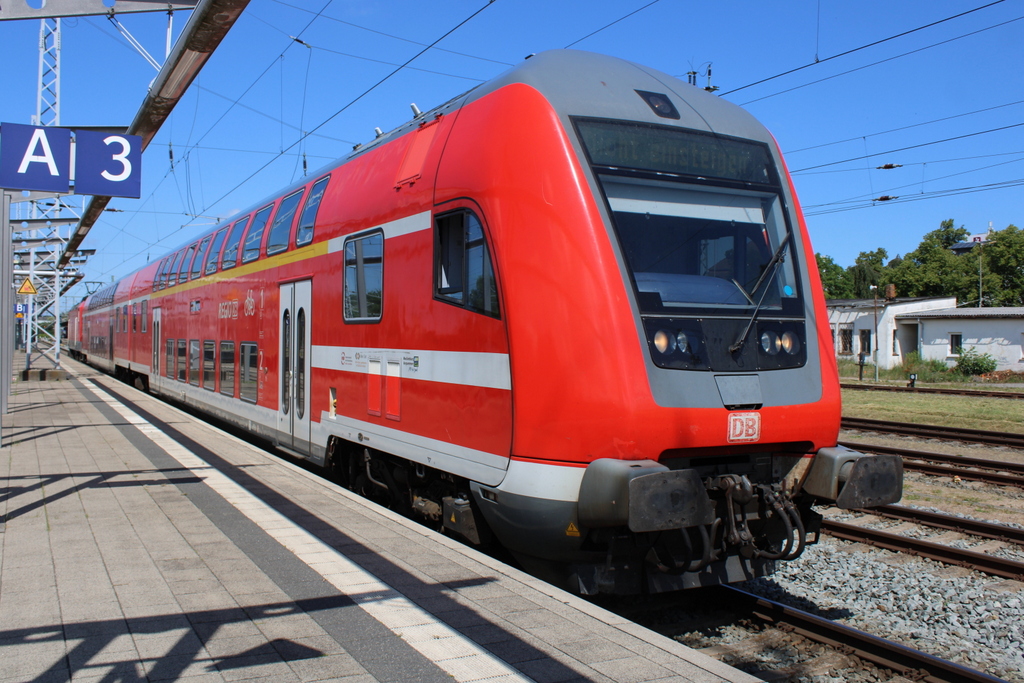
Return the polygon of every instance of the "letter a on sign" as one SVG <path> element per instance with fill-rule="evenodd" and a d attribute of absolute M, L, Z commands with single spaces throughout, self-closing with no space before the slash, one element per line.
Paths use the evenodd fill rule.
<path fill-rule="evenodd" d="M 70 183 L 70 130 L 53 127 L 36 127 L 5 122 L 0 127 L 2 142 L 0 146 L 0 187 L 48 192 L 68 192 Z"/>
<path fill-rule="evenodd" d="M 26 278 L 20 287 L 17 291 L 18 294 L 25 295 L 35 295 L 38 293 L 37 290 L 31 281 L 30 278 Z"/>

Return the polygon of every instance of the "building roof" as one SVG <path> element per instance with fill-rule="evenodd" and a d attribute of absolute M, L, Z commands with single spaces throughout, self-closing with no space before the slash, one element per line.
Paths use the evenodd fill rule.
<path fill-rule="evenodd" d="M 895 304 L 902 304 L 915 303 L 947 299 L 955 299 L 951 297 L 899 297 L 892 299 L 877 298 L 877 300 L 873 298 L 861 299 L 829 299 L 825 302 L 828 308 L 860 308 L 871 309 L 877 306 L 882 307 Z"/>
<path fill-rule="evenodd" d="M 959 319 L 972 318 L 984 319 L 989 318 L 1024 318 L 1024 307 L 989 307 L 987 308 L 954 308 L 930 310 L 914 313 L 908 313 L 896 315 L 896 319 L 917 319 L 928 318 L 932 319 L 955 318 Z"/>

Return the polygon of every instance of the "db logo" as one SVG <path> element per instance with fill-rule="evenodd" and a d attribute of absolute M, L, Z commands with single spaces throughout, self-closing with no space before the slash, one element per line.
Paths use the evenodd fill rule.
<path fill-rule="evenodd" d="M 756 412 L 745 412 L 741 413 L 730 413 L 728 425 L 728 442 L 752 442 L 760 440 L 760 414 Z"/>

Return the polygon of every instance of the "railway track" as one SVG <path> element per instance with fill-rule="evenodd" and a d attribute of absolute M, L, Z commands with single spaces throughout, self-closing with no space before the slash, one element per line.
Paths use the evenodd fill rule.
<path fill-rule="evenodd" d="M 862 418 L 842 417 L 841 429 L 874 432 L 955 441 L 1019 448 L 1024 448 L 1024 435 L 935 425 L 915 424 Z"/>
<path fill-rule="evenodd" d="M 984 398 L 1024 399 L 1024 392 L 1011 392 L 961 389 L 933 388 L 875 385 L 840 383 L 842 389 L 911 393 L 955 395 Z"/>
<path fill-rule="evenodd" d="M 839 442 L 840 445 L 863 452 L 898 455 L 903 458 L 904 469 L 939 476 L 957 477 L 974 481 L 1024 488 L 1024 464 L 1020 463 L 998 461 L 932 452 L 852 442 Z"/>
<path fill-rule="evenodd" d="M 727 594 L 730 600 L 741 606 L 758 620 L 797 634 L 815 642 L 821 643 L 912 679 L 932 683 L 975 682 L 980 683 L 998 683 L 1003 680 L 982 672 L 933 656 L 903 645 L 815 615 L 766 599 L 731 586 L 723 586 L 719 589 Z"/>

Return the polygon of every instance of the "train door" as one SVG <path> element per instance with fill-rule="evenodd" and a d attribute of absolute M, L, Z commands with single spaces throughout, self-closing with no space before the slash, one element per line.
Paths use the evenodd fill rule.
<path fill-rule="evenodd" d="M 157 307 L 152 309 L 152 323 L 151 327 L 152 339 L 152 352 L 151 375 L 155 377 L 160 376 L 161 335 L 161 308 Z"/>
<path fill-rule="evenodd" d="M 311 280 L 280 285 L 279 326 L 279 396 L 278 431 L 280 444 L 301 452 L 310 452 L 309 379 L 309 361 L 311 350 L 310 334 L 311 310 Z"/>

